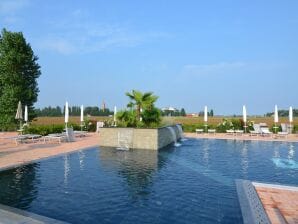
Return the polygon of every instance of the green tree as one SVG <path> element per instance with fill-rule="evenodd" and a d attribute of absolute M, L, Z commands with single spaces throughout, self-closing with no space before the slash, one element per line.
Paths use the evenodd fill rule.
<path fill-rule="evenodd" d="M 154 107 L 149 110 L 145 110 L 142 115 L 142 121 L 145 125 L 147 127 L 152 127 L 156 126 L 160 123 L 161 119 L 161 117 L 160 119 L 161 114 L 160 110 Z"/>
<path fill-rule="evenodd" d="M 34 53 L 29 43 L 27 43 L 21 32 L 10 32 L 4 29 L 3 29 L 0 36 L 0 124 L 2 127 L 6 127 L 16 122 L 14 118 L 18 102 L 21 101 L 23 106 L 27 104 L 29 111 L 29 119 L 34 116 L 34 109 L 33 105 L 37 100 L 39 89 L 38 90 L 37 78 L 41 75 L 40 68 L 37 62 L 38 58 Z"/>
<path fill-rule="evenodd" d="M 212 108 L 210 111 L 210 116 L 213 117 L 214 116 L 214 112 Z"/>
<path fill-rule="evenodd" d="M 161 120 L 160 117 L 161 111 L 154 106 L 154 104 L 158 97 L 151 92 L 143 93 L 139 91 L 134 90 L 130 93 L 125 94 L 131 99 L 127 106 L 127 110 L 117 112 L 117 117 L 121 125 L 128 127 L 154 127 L 158 126 Z"/>
<path fill-rule="evenodd" d="M 144 94 L 141 92 L 136 90 L 132 90 L 132 92 L 127 92 L 126 94 L 130 99 L 131 100 L 128 104 L 127 107 L 131 108 L 135 107 L 136 112 L 136 116 L 137 120 L 140 120 L 141 114 L 141 109 L 144 110 L 151 110 L 154 106 L 154 104 L 158 98 L 157 96 L 153 95 L 153 93 L 151 92 L 145 92 Z"/>
<path fill-rule="evenodd" d="M 186 116 L 186 113 L 184 108 L 182 108 L 180 112 L 180 116 Z"/>

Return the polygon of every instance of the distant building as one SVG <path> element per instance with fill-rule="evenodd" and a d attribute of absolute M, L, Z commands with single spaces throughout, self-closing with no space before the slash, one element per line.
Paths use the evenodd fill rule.
<path fill-rule="evenodd" d="M 176 108 L 172 107 L 166 107 L 162 108 L 162 111 L 165 112 L 176 112 L 180 111 Z"/>
<path fill-rule="evenodd" d="M 187 117 L 199 117 L 199 114 L 197 113 L 189 113 L 191 114 L 186 114 Z"/>
<path fill-rule="evenodd" d="M 176 108 L 172 107 L 165 107 L 161 109 L 164 115 L 167 116 L 177 116 L 177 115 L 179 112 L 180 111 Z"/>

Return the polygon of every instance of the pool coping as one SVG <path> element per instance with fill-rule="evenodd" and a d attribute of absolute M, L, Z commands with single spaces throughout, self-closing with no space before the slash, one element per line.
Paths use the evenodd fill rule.
<path fill-rule="evenodd" d="M 286 190 L 291 191 L 297 191 L 298 193 L 298 187 L 296 186 L 285 185 L 275 184 L 264 183 L 256 182 L 252 182 L 253 186 L 258 187 L 264 187 L 274 189 Z"/>
<path fill-rule="evenodd" d="M 1 204 L 0 205 L 0 215 L 1 219 L 0 223 L 20 224 L 68 224 L 70 223 L 66 222 L 55 219 L 40 215 L 30 212 L 16 208 L 15 208 Z"/>
<path fill-rule="evenodd" d="M 35 159 L 21 163 L 11 165 L 2 167 L 0 167 L 0 172 L 16 168 L 27 165 L 38 162 L 49 159 L 59 157 L 65 155 L 71 154 L 76 152 L 79 151 L 84 150 L 88 150 L 97 147 L 99 147 L 99 145 L 92 145 L 94 146 L 90 146 L 82 148 L 78 148 L 71 151 L 65 152 L 59 153 L 61 154 L 52 155 L 45 157 L 37 159 Z"/>
<path fill-rule="evenodd" d="M 236 179 L 235 182 L 236 182 L 236 186 L 238 197 L 239 202 L 242 214 L 243 222 L 245 224 L 259 223 L 260 224 L 271 224 L 271 223 L 268 216 L 258 195 L 254 186 L 251 181 L 239 179 Z"/>

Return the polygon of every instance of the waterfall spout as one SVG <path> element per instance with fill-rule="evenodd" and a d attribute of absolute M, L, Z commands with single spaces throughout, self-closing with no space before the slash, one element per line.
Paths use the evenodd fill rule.
<path fill-rule="evenodd" d="M 178 147 L 179 146 L 182 144 L 177 143 L 177 140 L 178 138 L 175 131 L 173 127 L 169 126 L 169 127 L 166 128 L 170 131 L 172 138 L 173 143 L 174 141 L 174 146 Z"/>

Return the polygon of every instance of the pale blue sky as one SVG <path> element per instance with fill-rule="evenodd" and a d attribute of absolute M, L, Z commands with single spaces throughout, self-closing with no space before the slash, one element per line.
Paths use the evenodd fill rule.
<path fill-rule="evenodd" d="M 124 93 L 133 89 L 144 91 L 152 91 L 159 96 L 158 106 L 184 107 L 187 112 L 195 112 L 203 110 L 204 105 L 214 109 L 216 114 L 241 114 L 243 104 L 247 104 L 248 114 L 262 114 L 273 110 L 275 104 L 286 110 L 291 105 L 298 109 L 298 63 L 298 0 L 266 0 L 236 1 L 232 0 L 204 1 L 144 0 L 110 1 L 74 1 L 0 0 L 0 28 L 6 28 L 11 31 L 22 31 L 39 59 L 42 75 L 38 81 L 40 90 L 37 107 L 63 105 L 66 99 L 70 105 L 100 105 L 104 99 L 108 107 L 124 107 L 128 101 Z"/>

